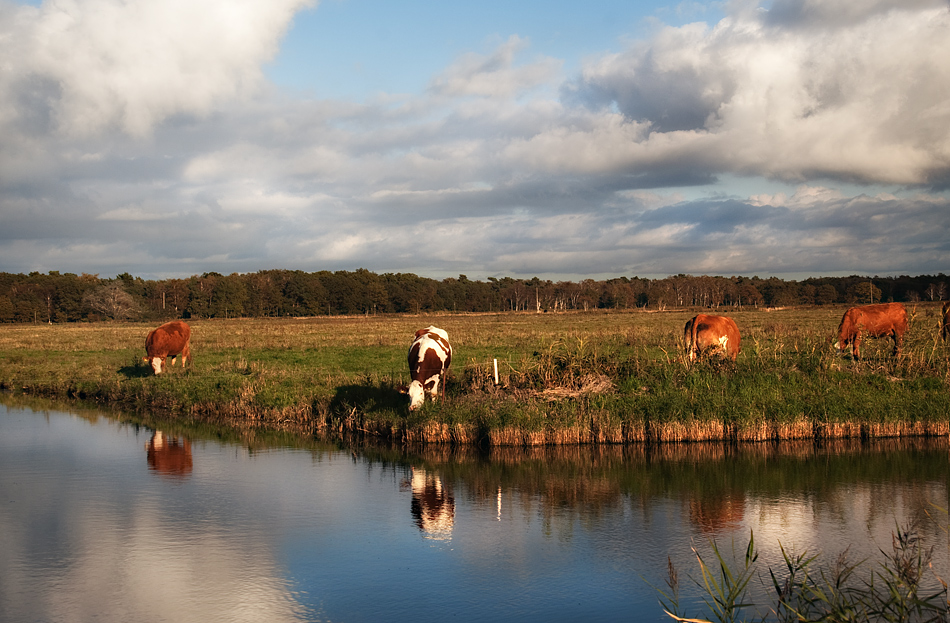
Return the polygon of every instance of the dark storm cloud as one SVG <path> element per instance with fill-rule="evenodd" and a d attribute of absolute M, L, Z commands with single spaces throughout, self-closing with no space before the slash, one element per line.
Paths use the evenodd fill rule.
<path fill-rule="evenodd" d="M 765 14 L 764 21 L 769 26 L 787 28 L 833 29 L 871 19 L 889 11 L 918 11 L 924 9 L 947 8 L 947 3 L 943 0 L 908 0 L 898 3 L 887 0 L 868 0 L 852 2 L 830 2 L 823 0 L 774 0 Z"/>
<path fill-rule="evenodd" d="M 738 227 L 752 227 L 764 223 L 777 223 L 788 217 L 788 210 L 780 207 L 766 206 L 752 206 L 745 202 L 736 200 L 724 201 L 701 201 L 685 203 L 648 211 L 638 220 L 641 225 L 652 228 L 668 224 L 687 224 L 696 226 L 695 235 L 701 237 L 711 234 L 728 233 L 734 232 Z"/>
<path fill-rule="evenodd" d="M 727 66 L 720 65 L 713 58 L 704 66 L 681 65 L 673 68 L 659 66 L 662 61 L 657 54 L 640 50 L 632 50 L 619 61 L 616 71 L 593 74 L 565 85 L 561 94 L 566 102 L 602 109 L 614 106 L 628 118 L 649 123 L 654 132 L 667 132 L 702 129 L 715 117 L 722 102 L 732 96 L 735 90 L 734 81 Z"/>

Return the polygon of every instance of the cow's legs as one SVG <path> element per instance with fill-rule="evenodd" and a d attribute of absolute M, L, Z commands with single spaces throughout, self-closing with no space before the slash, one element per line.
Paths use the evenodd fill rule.
<path fill-rule="evenodd" d="M 892 336 L 894 343 L 893 356 L 897 357 L 900 353 L 902 345 L 902 340 L 903 336 L 898 334 L 896 330 L 892 331 Z"/>

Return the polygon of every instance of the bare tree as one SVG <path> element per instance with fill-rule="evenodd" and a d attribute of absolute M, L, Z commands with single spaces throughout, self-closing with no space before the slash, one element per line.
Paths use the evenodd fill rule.
<path fill-rule="evenodd" d="M 938 289 L 937 284 L 932 283 L 925 289 L 925 295 L 932 301 L 936 299 Z"/>
<path fill-rule="evenodd" d="M 138 309 L 135 301 L 131 295 L 125 291 L 119 282 L 112 282 L 101 286 L 83 296 L 83 306 L 92 311 L 115 320 L 131 319 L 138 314 Z"/>

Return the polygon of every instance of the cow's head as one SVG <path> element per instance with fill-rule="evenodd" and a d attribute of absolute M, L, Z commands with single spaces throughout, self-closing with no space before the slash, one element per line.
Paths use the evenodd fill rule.
<path fill-rule="evenodd" d="M 165 358 L 161 357 L 144 357 L 142 361 L 148 362 L 156 375 L 161 374 L 163 371 L 165 362 Z"/>
<path fill-rule="evenodd" d="M 422 406 L 424 402 L 425 396 L 424 387 L 420 381 L 413 381 L 407 388 L 406 392 L 409 396 L 410 401 L 409 410 L 412 411 Z"/>

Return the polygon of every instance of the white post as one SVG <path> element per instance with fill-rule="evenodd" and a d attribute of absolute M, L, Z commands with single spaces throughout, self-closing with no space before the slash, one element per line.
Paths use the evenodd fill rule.
<path fill-rule="evenodd" d="M 494 382 L 496 386 L 499 384 L 498 369 L 497 362 L 497 358 L 493 359 L 494 365 Z"/>

